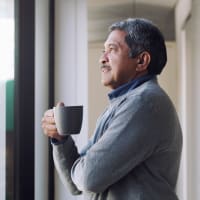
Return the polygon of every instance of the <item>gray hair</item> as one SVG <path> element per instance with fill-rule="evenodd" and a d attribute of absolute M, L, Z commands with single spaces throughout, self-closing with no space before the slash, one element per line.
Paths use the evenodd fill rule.
<path fill-rule="evenodd" d="M 120 21 L 112 24 L 109 29 L 110 32 L 117 29 L 118 30 L 122 30 L 126 32 L 127 34 L 125 38 L 125 40 L 128 45 L 130 49 L 129 56 L 133 58 L 135 57 L 144 51 L 146 51 L 150 54 L 151 58 L 151 60 L 148 67 L 148 73 L 151 74 L 160 74 L 165 65 L 167 61 L 167 56 L 165 43 L 164 38 L 162 34 L 156 25 L 155 25 L 150 21 L 146 19 L 140 18 L 130 18 L 123 21 Z"/>

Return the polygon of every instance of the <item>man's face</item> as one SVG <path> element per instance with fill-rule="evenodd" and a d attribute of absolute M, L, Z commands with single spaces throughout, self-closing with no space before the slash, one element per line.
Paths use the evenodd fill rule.
<path fill-rule="evenodd" d="M 120 86 L 132 80 L 136 77 L 136 71 L 137 59 L 135 58 L 131 58 L 129 57 L 129 53 L 130 49 L 125 41 L 126 32 L 119 30 L 113 30 L 109 35 L 104 45 L 104 50 L 102 56 L 101 56 L 99 61 L 101 65 L 101 81 L 103 85 L 112 88 L 110 89 L 115 89 Z"/>

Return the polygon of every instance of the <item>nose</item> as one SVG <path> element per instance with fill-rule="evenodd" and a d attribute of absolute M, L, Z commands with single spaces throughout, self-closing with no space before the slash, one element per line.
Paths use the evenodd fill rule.
<path fill-rule="evenodd" d="M 108 57 L 106 52 L 103 52 L 99 59 L 99 63 L 102 64 L 106 64 L 104 63 L 108 62 Z"/>

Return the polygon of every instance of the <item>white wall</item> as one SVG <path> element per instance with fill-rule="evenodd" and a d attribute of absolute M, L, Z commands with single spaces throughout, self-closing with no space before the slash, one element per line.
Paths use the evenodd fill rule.
<path fill-rule="evenodd" d="M 180 94 L 179 95 L 180 114 L 183 131 L 184 140 L 183 147 L 182 162 L 179 180 L 178 189 L 180 199 L 187 200 L 198 200 L 200 197 L 200 174 L 199 170 L 200 166 L 199 156 L 200 152 L 200 135 L 199 137 L 200 125 L 199 121 L 200 115 L 200 108 L 199 104 L 200 100 L 200 93 L 199 88 L 200 84 L 199 73 L 200 75 L 199 60 L 199 54 L 200 38 L 199 40 L 200 30 L 199 22 L 200 16 L 200 0 L 179 0 L 176 6 L 176 34 L 178 50 L 178 68 L 180 76 L 178 82 Z"/>
<path fill-rule="evenodd" d="M 56 0 L 55 3 L 55 102 L 62 101 L 67 105 L 75 105 L 79 104 L 84 105 L 83 126 L 79 135 L 74 137 L 74 139 L 79 149 L 80 149 L 86 144 L 88 137 L 88 130 L 87 126 L 88 120 L 88 80 L 87 57 L 87 7 L 86 0 Z M 57 173 L 55 173 L 55 200 L 64 200 L 68 199 L 72 200 L 77 199 L 81 199 L 81 197 L 71 196 L 63 186 L 60 181 L 58 177 Z"/>
<path fill-rule="evenodd" d="M 48 106 L 48 54 L 49 50 L 48 39 L 49 32 L 48 31 L 48 26 L 49 20 L 48 22 L 49 9 L 48 11 L 49 4 L 49 0 L 36 0 L 35 3 L 35 45 L 35 200 L 48 200 L 48 140 L 46 136 L 45 137 L 41 128 L 41 120 L 45 110 L 47 110 Z"/>

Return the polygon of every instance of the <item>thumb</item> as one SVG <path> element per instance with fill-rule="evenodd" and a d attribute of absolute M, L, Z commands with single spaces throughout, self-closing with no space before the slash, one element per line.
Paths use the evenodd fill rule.
<path fill-rule="evenodd" d="M 56 107 L 63 106 L 64 106 L 64 103 L 62 102 L 58 102 L 56 105 Z"/>

